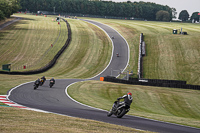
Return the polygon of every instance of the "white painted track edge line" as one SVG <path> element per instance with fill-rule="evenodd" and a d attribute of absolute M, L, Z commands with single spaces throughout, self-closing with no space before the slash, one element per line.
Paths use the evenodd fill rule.
<path fill-rule="evenodd" d="M 65 90 L 65 92 L 67 96 L 68 97 L 73 101 L 81 105 L 91 108 L 103 111 L 107 111 L 102 109 L 101 109 L 90 106 L 79 102 L 72 98 L 68 93 L 68 89 L 70 86 L 79 82 L 85 82 L 83 81 L 78 81 L 73 83 L 72 83 L 67 86 Z"/>

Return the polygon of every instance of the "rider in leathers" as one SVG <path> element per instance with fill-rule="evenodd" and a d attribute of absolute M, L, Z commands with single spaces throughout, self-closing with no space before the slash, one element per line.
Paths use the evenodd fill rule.
<path fill-rule="evenodd" d="M 132 102 L 132 93 L 130 92 L 128 92 L 127 95 L 125 95 L 116 99 L 119 101 L 120 99 L 124 99 L 124 101 L 122 102 L 120 102 L 114 103 L 115 110 L 118 106 L 119 108 L 119 105 L 121 105 L 125 103 L 126 105 L 130 106 Z"/>
<path fill-rule="evenodd" d="M 41 79 L 45 82 L 46 80 L 45 76 L 44 75 Z"/>
<path fill-rule="evenodd" d="M 37 85 L 41 84 L 40 83 L 40 79 L 38 78 L 35 82 L 34 84 Z"/>
<path fill-rule="evenodd" d="M 55 84 L 55 80 L 56 79 L 52 78 L 51 77 L 50 82 L 53 81 L 53 84 Z"/>

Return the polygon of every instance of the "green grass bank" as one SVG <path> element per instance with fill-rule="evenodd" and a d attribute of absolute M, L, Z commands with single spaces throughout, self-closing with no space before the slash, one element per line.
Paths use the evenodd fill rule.
<path fill-rule="evenodd" d="M 112 132 L 121 133 L 150 133 L 152 132 L 142 131 L 126 127 L 120 126 L 115 125 L 97 121 L 89 120 L 78 118 L 74 118 L 66 116 L 63 116 L 55 114 L 45 113 L 41 113 L 33 111 L 23 110 L 25 109 L 19 109 L 8 107 L 1 107 L 0 105 L 0 117 L 1 121 L 0 130 L 3 133 L 16 133 L 20 132 L 33 133 L 33 132 L 42 133 L 56 132 L 65 133 L 72 133 L 70 132 L 77 133 L 86 133 L 90 132 L 97 133 L 103 133 L 101 132 L 108 133 Z"/>
<path fill-rule="evenodd" d="M 73 85 L 68 88 L 68 92 L 72 98 L 80 102 L 90 106 L 106 110 L 109 110 L 112 106 L 114 101 L 119 97 L 124 96 L 128 91 L 132 92 L 133 96 L 133 102 L 131 105 L 131 110 L 127 113 L 130 115 L 138 116 L 152 119 L 162 121 L 168 122 L 200 128 L 200 91 L 196 90 L 179 89 L 171 88 L 153 87 L 143 86 L 131 85 L 112 83 L 108 82 L 96 81 L 86 81 L 84 82 L 79 82 Z"/>
<path fill-rule="evenodd" d="M 129 60 L 130 69 L 133 70 L 134 74 L 137 75 L 137 70 L 139 39 L 140 33 L 144 33 L 144 40 L 146 44 L 146 55 L 143 61 L 144 62 L 143 67 L 144 78 L 155 79 L 181 80 L 187 81 L 187 84 L 200 85 L 200 46 L 199 48 L 200 40 L 200 28 L 199 24 L 185 23 L 163 22 L 147 21 L 125 20 L 108 19 L 90 18 L 82 18 L 85 19 L 89 19 L 101 22 L 112 27 L 118 31 L 127 41 L 129 45 L 130 49 L 130 62 Z M 180 31 L 181 27 L 189 35 L 180 35 L 172 33 L 173 29 L 176 29 Z"/>

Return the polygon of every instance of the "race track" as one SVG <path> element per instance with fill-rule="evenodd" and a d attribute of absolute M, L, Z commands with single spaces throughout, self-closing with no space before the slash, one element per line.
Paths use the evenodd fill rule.
<path fill-rule="evenodd" d="M 147 130 L 156 132 L 185 133 L 199 133 L 200 129 L 194 128 L 178 125 L 167 123 L 151 120 L 143 118 L 126 115 L 123 118 L 119 119 L 114 116 L 107 117 L 107 112 L 103 110 L 97 109 L 80 104 L 68 97 L 66 93 L 66 88 L 71 84 L 76 82 L 85 81 L 82 79 L 57 79 L 54 87 L 49 89 L 48 81 L 42 86 L 37 89 L 38 90 L 33 90 L 33 82 L 24 84 L 10 90 L 8 98 L 12 101 L 25 106 L 38 109 L 44 110 L 50 112 L 71 116 L 95 120 L 114 124 L 121 125 L 143 130 Z M 100 23 L 87 20 L 84 21 L 95 24 L 103 29 L 110 37 L 113 36 L 116 38 L 112 39 L 113 43 L 113 55 L 109 64 L 103 72 L 98 75 L 94 77 L 89 79 L 84 80 L 99 80 L 100 77 L 106 76 L 111 74 L 111 69 L 116 70 L 125 69 L 128 64 L 129 56 L 129 48 L 126 42 L 121 35 L 116 32 L 115 30 L 110 27 Z M 118 76 L 118 72 L 113 70 L 112 76 Z M 115 53 L 120 53 L 120 57 L 116 57 Z"/>

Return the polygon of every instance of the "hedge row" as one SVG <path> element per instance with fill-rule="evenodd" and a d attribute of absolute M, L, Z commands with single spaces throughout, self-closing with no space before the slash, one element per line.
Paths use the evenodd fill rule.
<path fill-rule="evenodd" d="M 198 85 L 194 85 L 186 84 L 186 81 L 172 80 L 167 80 L 151 79 L 144 79 L 130 78 L 129 80 L 119 79 L 114 77 L 106 76 L 108 77 L 104 77 L 104 81 L 119 83 L 128 84 L 140 85 L 151 86 L 163 87 L 178 88 L 189 89 L 200 90 L 200 86 Z"/>
<path fill-rule="evenodd" d="M 14 71 L 10 72 L 6 71 L 0 71 L 0 74 L 4 74 L 17 75 L 26 75 L 35 74 L 42 73 L 48 70 L 54 66 L 57 60 L 64 51 L 68 46 L 71 40 L 71 29 L 69 23 L 65 20 L 63 18 L 63 21 L 65 21 L 67 25 L 68 31 L 68 38 L 64 45 L 58 52 L 54 57 L 48 64 L 41 68 L 34 70 L 20 72 Z"/>

